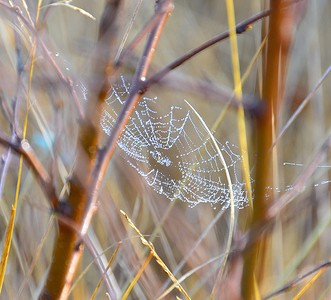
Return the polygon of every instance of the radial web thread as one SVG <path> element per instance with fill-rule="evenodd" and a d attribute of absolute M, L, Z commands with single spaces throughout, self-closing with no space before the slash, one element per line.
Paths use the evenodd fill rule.
<path fill-rule="evenodd" d="M 118 142 L 118 147 L 122 150 L 121 154 L 127 161 L 145 180 L 157 193 L 164 195 L 172 201 L 176 199 L 186 202 L 193 207 L 200 203 L 220 204 L 223 210 L 230 206 L 230 194 L 229 185 L 226 179 L 225 170 L 215 145 L 198 121 L 194 119 L 194 114 L 188 109 L 186 110 L 178 106 L 171 106 L 166 114 L 159 114 L 157 107 L 162 102 L 157 98 L 143 97 L 135 109 Z M 234 203 L 237 208 L 247 207 L 248 201 L 245 186 L 241 179 L 240 162 L 241 156 L 236 154 L 237 148 L 228 142 L 224 144 L 216 141 L 226 162 L 226 166 L 230 172 L 234 197 Z M 100 123 L 104 132 L 109 135 L 116 121 L 119 112 L 129 92 L 130 87 L 122 77 L 122 82 L 113 87 L 107 100 L 107 109 L 103 111 Z"/>

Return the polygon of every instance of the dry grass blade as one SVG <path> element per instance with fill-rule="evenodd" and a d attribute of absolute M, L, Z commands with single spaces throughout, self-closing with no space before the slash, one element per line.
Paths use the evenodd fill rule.
<path fill-rule="evenodd" d="M 235 202 L 234 196 L 230 174 L 222 153 L 219 148 L 216 141 L 208 127 L 196 110 L 186 101 L 186 102 L 190 107 L 199 119 L 201 123 L 207 132 L 213 143 L 215 147 L 216 148 L 225 170 L 226 176 L 227 181 L 230 193 L 230 214 L 229 229 L 229 233 L 228 238 L 226 244 L 225 256 L 220 270 L 216 280 L 214 288 L 212 292 L 212 296 L 211 297 L 213 298 L 215 294 L 215 287 L 218 283 L 219 280 L 222 276 L 224 272 L 226 263 L 227 261 L 228 255 L 230 252 L 234 231 L 235 221 L 234 200 Z"/>
<path fill-rule="evenodd" d="M 25 279 L 21 285 L 18 291 L 18 296 L 19 298 L 22 297 L 23 291 L 28 282 L 28 278 L 30 277 L 37 265 L 39 259 L 40 259 L 42 252 L 42 251 L 46 244 L 46 242 L 49 237 L 52 226 L 54 222 L 54 217 L 51 217 L 48 224 L 47 229 L 39 244 L 33 260 L 29 268 L 29 270 L 27 274 L 26 275 Z"/>
<path fill-rule="evenodd" d="M 331 261 L 327 261 L 313 268 L 309 271 L 302 275 L 294 279 L 281 288 L 269 295 L 263 298 L 264 300 L 271 299 L 279 295 L 292 289 L 308 277 L 314 274 L 314 275 L 304 286 L 296 295 L 293 299 L 299 299 L 316 280 L 331 266 Z"/>
<path fill-rule="evenodd" d="M 329 66 L 325 72 L 323 74 L 311 91 L 305 98 L 301 103 L 297 109 L 286 123 L 278 135 L 273 144 L 274 147 L 280 139 L 299 115 L 304 109 L 316 93 L 326 79 L 329 74 L 331 70 L 331 66 Z"/>
<path fill-rule="evenodd" d="M 96 18 L 91 14 L 85 10 L 78 7 L 69 3 L 67 2 L 69 1 L 64 1 L 62 2 L 57 2 L 46 5 L 41 8 L 44 8 L 54 6 L 62 6 L 67 7 L 73 10 L 78 12 L 84 16 L 85 16 L 93 20 L 96 20 Z"/>
<path fill-rule="evenodd" d="M 121 298 L 121 300 L 125 300 L 129 297 L 132 290 L 136 284 L 146 268 L 151 260 L 154 256 L 152 252 L 151 251 L 149 255 L 146 259 L 139 270 L 138 271 L 135 277 L 130 283 L 130 284 L 124 293 Z"/>
<path fill-rule="evenodd" d="M 228 255 L 227 253 L 211 259 L 205 263 L 191 270 L 180 278 L 178 280 L 179 283 L 183 282 L 185 280 L 191 276 L 196 272 L 212 263 L 216 261 L 224 260 L 224 258 Z M 172 290 L 176 288 L 176 283 L 174 283 L 166 289 L 158 298 L 158 299 L 162 299 L 166 297 Z"/>
<path fill-rule="evenodd" d="M 97 1 L 92 5 L 87 1 L 0 0 L 0 223 L 2 260 L 0 266 L 1 298 L 8 299 L 121 299 L 156 299 L 181 298 L 226 300 L 275 298 L 330 299 L 330 261 L 331 119 L 330 85 L 331 37 L 330 1 L 289 0 L 247 1 L 170 1 L 125 1 L 113 0 Z M 248 207 L 248 173 L 251 178 L 253 201 Z M 132 223 L 121 214 L 120 210 L 126 211 Z"/>
<path fill-rule="evenodd" d="M 293 300 L 299 300 L 303 295 L 314 283 L 324 272 L 326 268 L 322 268 L 324 269 L 321 269 L 311 278 L 297 294 L 293 298 Z"/>
<path fill-rule="evenodd" d="M 11 211 L 10 218 L 7 228 L 7 231 L 5 236 L 5 240 L 1 257 L 0 268 L 0 293 L 1 293 L 6 271 L 7 264 L 10 250 L 12 237 L 15 223 L 16 209 L 16 207 L 12 207 Z"/>
<path fill-rule="evenodd" d="M 242 84 L 241 80 L 239 59 L 235 21 L 234 5 L 232 0 L 227 0 L 226 2 L 228 22 L 229 26 L 229 35 L 231 46 L 232 67 L 233 71 L 234 85 L 234 94 L 237 99 L 242 103 Z M 238 125 L 239 137 L 240 152 L 242 157 L 243 175 L 246 186 L 250 207 L 253 210 L 253 203 L 251 183 L 250 171 L 248 151 L 247 141 L 247 137 L 245 119 L 245 115 L 243 105 L 239 105 L 237 113 L 237 121 Z"/>
<path fill-rule="evenodd" d="M 104 276 L 108 276 L 107 275 L 106 273 L 111 266 L 115 259 L 117 255 L 119 250 L 122 243 L 119 243 L 116 248 L 109 261 L 102 278 L 99 281 L 91 297 L 91 300 L 95 299 L 96 296 L 99 290 L 104 279 Z"/>
<path fill-rule="evenodd" d="M 128 222 L 130 226 L 134 229 L 139 236 L 141 241 L 143 245 L 147 246 L 150 250 L 150 252 L 155 259 L 156 261 L 161 267 L 164 271 L 174 283 L 175 284 L 177 289 L 187 298 L 185 299 L 191 299 L 190 297 L 185 290 L 178 281 L 157 253 L 152 243 L 146 240 L 139 230 L 134 224 L 125 212 L 121 210 L 121 212 L 124 216 Z"/>
<path fill-rule="evenodd" d="M 13 236 L 17 207 L 19 199 L 21 184 L 23 165 L 23 155 L 20 155 L 18 175 L 16 187 L 14 204 L 11 210 L 10 221 L 7 228 L 7 231 L 5 240 L 4 249 L 1 260 L 0 275 L 0 291 L 1 293 L 5 273 Z M 29 74 L 28 92 L 26 102 L 26 108 L 23 129 L 23 139 L 25 139 L 27 134 L 28 120 L 29 116 L 29 112 L 31 100 L 31 89 L 33 73 L 34 69 L 35 57 L 35 53 L 36 41 L 34 41 L 33 46 L 31 52 L 31 60 Z M 38 0 L 37 11 L 35 23 L 37 24 L 39 15 L 40 8 L 42 1 Z M 23 150 L 28 150 L 24 148 L 25 144 L 22 145 Z"/>

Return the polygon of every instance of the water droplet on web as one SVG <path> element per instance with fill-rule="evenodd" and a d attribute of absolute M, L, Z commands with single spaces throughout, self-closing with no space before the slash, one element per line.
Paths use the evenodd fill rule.
<path fill-rule="evenodd" d="M 139 103 L 130 118 L 118 142 L 119 147 L 130 166 L 135 169 L 156 192 L 162 194 L 171 200 L 179 199 L 193 207 L 200 203 L 220 203 L 224 210 L 230 205 L 230 193 L 225 174 L 225 168 L 222 163 L 216 146 L 208 134 L 197 120 L 192 117 L 190 111 L 178 106 L 170 106 L 168 113 L 164 114 L 157 111 L 159 105 L 165 104 L 156 97 L 150 98 L 144 97 Z M 235 195 L 234 204 L 237 208 L 242 208 L 248 205 L 248 201 L 243 182 L 241 181 L 240 164 L 241 156 L 236 153 L 237 149 L 228 142 L 224 144 L 216 141 L 226 162 L 226 167 L 231 174 L 232 186 Z M 109 135 L 115 123 L 121 108 L 130 89 L 130 85 L 122 78 L 122 83 L 113 87 L 107 100 L 108 107 L 103 113 L 100 123 L 105 133 Z"/>
<path fill-rule="evenodd" d="M 160 106 L 164 107 L 167 102 L 154 97 L 143 97 L 132 114 L 118 142 L 118 146 L 122 155 L 128 163 L 146 182 L 156 192 L 163 195 L 172 201 L 176 199 L 188 203 L 189 207 L 193 207 L 200 203 L 209 203 L 214 210 L 217 203 L 224 209 L 228 208 L 230 204 L 230 190 L 225 174 L 225 168 L 230 172 L 234 197 L 234 206 L 241 209 L 248 205 L 247 193 L 241 175 L 241 158 L 238 147 L 228 142 L 222 143 L 216 140 L 216 145 L 201 124 L 188 109 L 175 105 L 169 106 L 165 113 L 161 113 Z M 122 83 L 113 86 L 106 101 L 107 107 L 103 112 L 100 122 L 102 129 L 109 136 L 116 121 L 130 89 L 130 85 L 122 78 Z M 283 166 L 296 167 L 302 167 L 304 164 L 285 162 Z M 226 162 L 226 167 L 222 163 L 217 147 Z M 331 182 L 327 180 L 321 183 L 315 184 L 316 187 Z M 285 192 L 292 190 L 293 186 L 289 185 L 285 187 Z M 89 92 L 83 85 L 84 93 Z M 275 192 L 279 194 L 280 190 L 276 188 Z M 330 167 L 325 165 L 319 167 Z"/>
<path fill-rule="evenodd" d="M 178 190 L 176 190 L 173 196 L 175 198 L 173 199 L 178 199 L 180 196 L 180 191 Z"/>

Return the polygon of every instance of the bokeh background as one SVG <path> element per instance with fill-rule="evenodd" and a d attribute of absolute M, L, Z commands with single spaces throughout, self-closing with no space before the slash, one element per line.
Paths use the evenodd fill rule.
<path fill-rule="evenodd" d="M 153 190 L 127 162 L 118 148 L 109 166 L 100 195 L 98 206 L 89 234 L 82 262 L 72 289 L 71 299 L 89 299 L 102 276 L 97 266 L 93 247 L 106 265 L 119 243 L 121 243 L 108 275 L 117 296 L 121 297 L 147 258 L 148 250 L 119 211 L 124 210 L 146 238 L 153 242 L 156 250 L 164 261 L 193 299 L 207 299 L 210 295 L 223 260 L 229 229 L 229 210 L 223 210 L 221 205 L 199 204 L 192 208 L 186 203 L 171 201 Z M 57 1 L 43 1 L 38 34 L 50 54 L 46 56 L 41 43 L 37 43 L 33 78 L 31 88 L 31 102 L 27 137 L 38 157 L 52 176 L 58 194 L 64 196 L 68 188 L 65 184 L 74 162 L 79 115 L 72 92 L 59 76 L 59 71 L 71 81 L 81 107 L 88 101 L 88 79 L 92 76 L 93 54 L 96 43 L 99 23 L 105 1 L 72 1 L 71 4 L 91 14 L 92 18 Z M 261 295 L 266 296 L 319 264 L 330 260 L 330 186 L 331 164 L 327 157 L 304 184 L 302 190 L 292 203 L 280 212 L 271 231 Z M 171 73 L 160 83 L 150 88 L 145 96 L 159 98 L 157 105 L 162 115 L 172 104 L 188 109 L 185 99 L 195 108 L 220 142 L 238 145 L 237 110 L 226 105 L 232 95 L 233 87 L 230 43 L 226 40 L 197 55 Z M 30 169 L 24 167 L 14 234 L 1 299 L 36 299 L 43 286 L 51 259 L 53 242 L 56 231 L 52 212 Z M 297 11 L 286 79 L 285 95 L 279 113 L 279 132 L 331 65 L 331 41 L 330 28 L 331 3 L 325 0 L 307 1 Z M 309 102 L 277 143 L 277 155 L 274 160 L 274 202 L 288 191 L 305 167 L 315 156 L 330 131 L 330 107 L 331 81 L 327 76 Z M 175 8 L 163 31 L 150 71 L 150 75 L 193 48 L 217 34 L 228 29 L 225 1 L 175 1 Z M 22 130 L 27 98 L 32 44 L 34 36 L 18 19 L 15 13 L 4 8 L 0 1 L 0 99 L 3 112 L 11 111 L 14 102 L 19 107 L 15 125 Z M 257 22 L 249 31 L 238 36 L 241 73 L 249 72 L 243 87 L 244 98 L 259 102 L 263 62 L 261 54 L 251 66 L 252 60 L 261 45 L 263 22 Z M 2 246 L 15 193 L 19 160 L 16 154 L 1 146 L 1 168 L 0 229 Z M 154 13 L 153 1 L 142 1 L 135 15 L 139 1 L 126 1 L 123 6 L 116 48 L 112 50 L 114 58 L 141 29 Z M 152 260 L 131 292 L 129 299 L 156 299 L 172 282 L 157 263 Z M 301 299 L 327 299 L 330 295 L 331 272 L 327 268 L 308 289 Z M 234 1 L 237 23 L 265 9 L 264 1 Z M 144 39 L 130 56 L 122 71 L 129 82 L 143 50 Z M 249 155 L 253 176 L 256 159 L 253 129 L 255 116 L 247 116 Z M 15 1 L 25 17 L 35 19 L 37 1 Z M 236 238 L 240 238 L 247 215 L 247 208 L 236 211 Z M 277 295 L 277 299 L 292 299 L 307 282 L 303 280 L 289 292 Z M 1 131 L 10 137 L 10 124 L 5 113 L 0 113 Z M 219 286 L 218 297 L 226 300 L 226 275 L 223 285 Z M 105 284 L 101 286 L 96 298 L 107 299 Z M 19 75 L 16 66 L 19 57 L 22 61 L 24 71 Z M 174 299 L 179 291 L 173 290 L 164 299 Z M 234 276 L 231 280 L 240 284 L 240 278 Z M 214 87 L 219 93 L 210 93 Z M 197 134 L 193 128 L 188 134 Z"/>

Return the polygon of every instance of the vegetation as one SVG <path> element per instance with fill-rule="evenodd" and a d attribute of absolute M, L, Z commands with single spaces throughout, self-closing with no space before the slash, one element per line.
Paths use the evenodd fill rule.
<path fill-rule="evenodd" d="M 328 231 L 331 220 L 329 148 L 331 144 L 330 125 L 330 53 L 331 37 L 329 33 L 331 5 L 328 1 L 289 0 L 251 1 L 154 1 L 124 1 L 116 0 L 94 1 L 0 0 L 0 152 L 0 226 L 1 238 L 0 291 L 1 299 L 196 299 L 325 299 L 330 297 L 330 264 Z"/>

